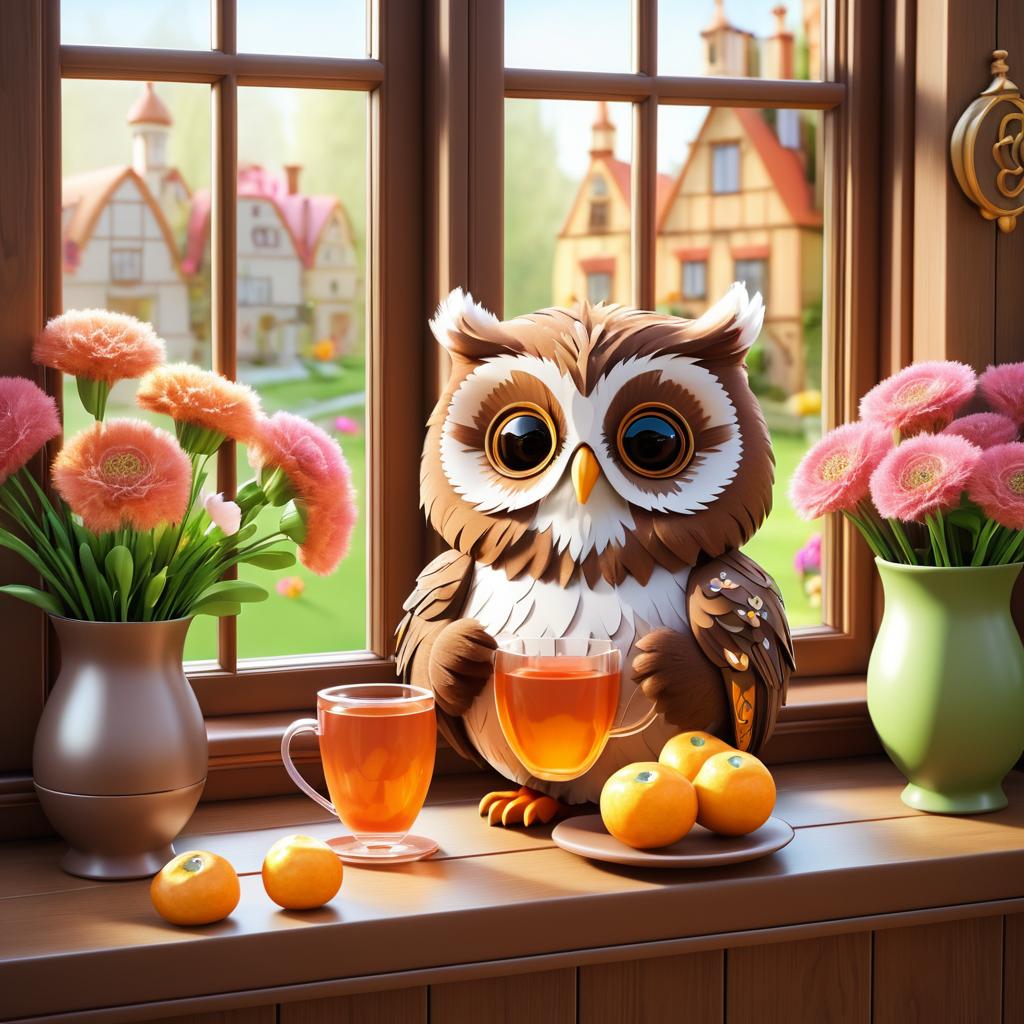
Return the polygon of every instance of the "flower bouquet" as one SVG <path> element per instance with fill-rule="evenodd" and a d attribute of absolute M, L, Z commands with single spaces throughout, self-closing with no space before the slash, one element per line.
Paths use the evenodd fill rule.
<path fill-rule="evenodd" d="M 1024 363 L 991 367 L 978 378 L 970 367 L 954 362 L 931 362 L 910 366 L 877 385 L 860 402 L 860 421 L 834 429 L 807 453 L 792 479 L 790 495 L 796 510 L 807 520 L 838 512 L 853 522 L 875 555 L 887 601 L 868 667 L 868 708 L 884 747 L 910 782 L 903 794 L 904 802 L 923 810 L 970 814 L 1006 806 L 1000 782 L 1024 750 L 1024 650 L 1010 615 L 1010 594 L 1024 562 L 1024 444 L 1019 439 L 1024 417 Z M 979 393 L 990 409 L 957 417 Z"/>
<path fill-rule="evenodd" d="M 12 528 L 0 528 L 0 544 L 16 552 L 40 574 L 43 589 L 14 584 L 0 586 L 0 591 L 34 604 L 54 615 L 90 621 L 148 622 L 207 615 L 237 615 L 243 603 L 266 599 L 267 591 L 253 583 L 223 578 L 228 570 L 241 564 L 281 570 L 295 563 L 294 544 L 304 565 L 316 574 L 330 574 L 344 556 L 356 514 L 349 469 L 336 442 L 308 420 L 282 411 L 264 418 L 256 394 L 247 386 L 187 364 L 164 365 L 164 347 L 150 326 L 123 314 L 89 310 L 68 312 L 50 322 L 35 344 L 34 361 L 76 377 L 81 402 L 96 422 L 66 442 L 52 464 L 52 484 L 60 500 L 52 500 L 24 468 L 29 459 L 62 429 L 54 400 L 24 378 L 0 378 L 0 505 Z M 256 475 L 241 487 L 234 501 L 204 490 L 213 457 L 228 438 L 246 445 Z M 139 407 L 171 417 L 175 435 L 139 419 L 104 418 L 111 386 L 129 378 L 141 378 L 136 396 Z M 259 515 L 270 506 L 282 509 L 274 528 L 263 526 Z"/>
<path fill-rule="evenodd" d="M 51 464 L 52 497 L 24 467 L 35 453 L 62 430 L 55 401 L 26 378 L 0 378 L 0 544 L 21 556 L 38 574 L 42 585 L 2 584 L 0 591 L 49 612 L 60 643 L 61 669 L 38 724 L 33 757 L 34 784 L 45 814 L 71 846 L 62 864 L 69 873 L 105 879 L 153 875 L 173 854 L 170 843 L 188 820 L 204 787 L 207 768 L 206 729 L 198 703 L 182 669 L 182 651 L 193 615 L 236 616 L 244 603 L 266 599 L 267 591 L 251 582 L 228 578 L 239 564 L 283 570 L 299 559 L 313 573 L 330 574 L 345 554 L 356 513 L 349 469 L 336 442 L 312 423 L 283 411 L 266 418 L 252 389 L 192 365 L 165 365 L 163 344 L 150 326 L 118 313 L 90 310 L 69 312 L 50 321 L 35 344 L 34 361 L 75 377 L 81 402 L 95 422 L 66 441 Z M 213 458 L 227 439 L 246 445 L 255 474 L 232 499 L 204 490 Z M 142 409 L 171 417 L 174 434 L 141 419 L 105 417 L 112 386 L 138 377 L 136 401 Z"/>

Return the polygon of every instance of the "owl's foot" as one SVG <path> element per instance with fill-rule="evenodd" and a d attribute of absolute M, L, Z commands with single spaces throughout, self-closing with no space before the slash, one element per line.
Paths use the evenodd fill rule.
<path fill-rule="evenodd" d="M 527 828 L 537 823 L 548 824 L 566 810 L 560 802 L 549 796 L 539 793 L 524 786 L 516 790 L 490 792 L 480 801 L 479 812 L 482 817 L 487 817 L 490 826 L 500 825 L 506 827 L 520 824 Z"/>

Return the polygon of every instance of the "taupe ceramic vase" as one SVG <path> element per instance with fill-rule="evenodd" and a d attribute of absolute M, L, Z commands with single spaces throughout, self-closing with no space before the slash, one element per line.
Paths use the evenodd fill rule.
<path fill-rule="evenodd" d="M 50 616 L 60 642 L 61 668 L 45 706 L 34 741 L 33 766 L 35 788 L 47 819 L 70 846 L 61 866 L 70 874 L 97 879 L 139 878 L 155 874 L 173 855 L 172 842 L 189 819 L 202 793 L 207 771 L 206 731 L 199 705 L 183 671 L 182 660 L 189 619 L 144 623 L 89 622 Z"/>

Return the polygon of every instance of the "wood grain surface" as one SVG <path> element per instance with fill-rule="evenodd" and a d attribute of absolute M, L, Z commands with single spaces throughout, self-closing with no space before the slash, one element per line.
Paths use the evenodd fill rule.
<path fill-rule="evenodd" d="M 281 1005 L 277 1024 L 428 1024 L 428 989 L 422 986 L 389 991 L 366 993 L 338 998 L 311 1000 Z"/>
<path fill-rule="evenodd" d="M 555 1024 L 576 1024 L 576 972 L 573 968 L 507 977 L 436 985 L 430 987 L 430 1020 L 431 1024 Z"/>

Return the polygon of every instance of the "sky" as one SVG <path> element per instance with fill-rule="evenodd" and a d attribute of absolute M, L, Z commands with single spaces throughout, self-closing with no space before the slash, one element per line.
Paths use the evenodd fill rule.
<path fill-rule="evenodd" d="M 630 68 L 630 0 L 506 0 L 505 56 L 508 66 L 629 72 Z M 239 47 L 242 51 L 351 57 L 360 57 L 366 54 L 366 0 L 288 0 L 288 17 L 281 17 L 282 0 L 238 0 Z M 62 40 L 69 43 L 202 48 L 209 45 L 209 0 L 62 0 Z M 700 32 L 712 15 L 715 0 L 661 0 L 659 7 L 659 68 L 663 74 L 699 75 L 703 62 Z M 555 130 L 560 168 L 577 178 L 586 171 L 594 103 L 535 101 L 541 103 L 542 119 Z M 659 115 L 659 170 L 670 173 L 680 166 L 707 110 L 702 107 L 662 106 Z M 773 0 L 726 0 L 726 13 L 733 24 L 762 36 L 771 33 Z M 631 110 L 628 104 L 613 104 L 610 115 L 617 128 L 617 156 L 629 159 Z M 801 0 L 789 0 L 788 26 L 799 35 Z M 284 114 L 290 112 L 286 91 L 278 90 Z"/>

